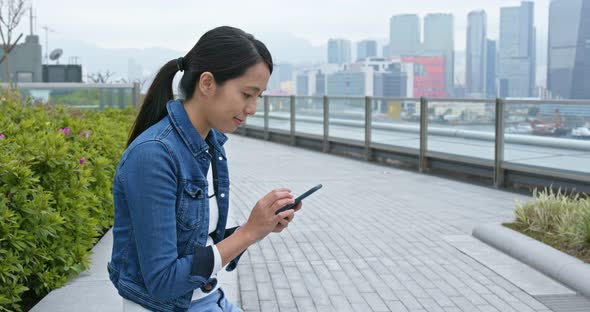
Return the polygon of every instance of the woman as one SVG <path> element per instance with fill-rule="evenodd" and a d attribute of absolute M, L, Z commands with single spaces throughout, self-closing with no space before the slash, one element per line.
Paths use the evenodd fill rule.
<path fill-rule="evenodd" d="M 204 34 L 185 57 L 170 61 L 161 68 L 150 87 L 133 127 L 127 146 L 118 166 L 114 181 L 115 222 L 113 229 L 114 242 L 111 262 L 108 266 L 110 278 L 122 297 L 154 311 L 241 311 L 224 297 L 222 289 L 217 286 L 216 274 L 226 265 L 228 271 L 235 269 L 240 256 L 247 247 L 262 239 L 271 232 L 281 232 L 294 219 L 294 212 L 302 208 L 300 203 L 293 209 L 275 215 L 276 210 L 293 202 L 291 190 L 283 188 L 271 191 L 256 203 L 246 223 L 240 227 L 226 229 L 229 201 L 229 177 L 223 145 L 227 139 L 223 133 L 233 132 L 251 115 L 256 112 L 257 99 L 266 87 L 273 68 L 272 58 L 264 44 L 238 28 L 224 26 L 213 29 Z M 172 81 L 178 71 L 185 71 L 179 85 L 185 100 L 173 100 Z"/>

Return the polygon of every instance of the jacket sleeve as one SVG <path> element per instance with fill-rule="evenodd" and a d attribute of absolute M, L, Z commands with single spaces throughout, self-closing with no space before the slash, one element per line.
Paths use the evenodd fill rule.
<path fill-rule="evenodd" d="M 140 268 L 148 291 L 153 296 L 163 299 L 172 299 L 200 287 L 206 283 L 213 269 L 214 258 L 211 246 L 196 248 L 195 254 L 179 258 L 177 247 L 176 218 L 177 188 L 177 166 L 171 151 L 162 143 L 158 141 L 148 141 L 135 146 L 129 153 L 125 162 L 121 167 L 123 171 L 122 178 L 138 254 Z"/>
<path fill-rule="evenodd" d="M 232 271 L 237 267 L 239 260 L 244 253 L 247 249 L 246 249 L 236 257 L 229 262 L 226 267 L 226 271 Z M 225 230 L 225 235 L 224 239 L 232 235 L 240 226 L 236 226 L 236 227 L 229 228 Z"/>

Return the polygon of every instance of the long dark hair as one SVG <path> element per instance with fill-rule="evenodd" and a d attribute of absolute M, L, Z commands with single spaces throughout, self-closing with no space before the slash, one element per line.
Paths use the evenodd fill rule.
<path fill-rule="evenodd" d="M 241 76 L 250 67 L 262 62 L 267 65 L 271 74 L 273 69 L 273 61 L 270 53 L 264 44 L 253 36 L 237 28 L 226 26 L 220 26 L 205 33 L 191 50 L 180 61 L 176 59 L 168 62 L 160 69 L 149 88 L 129 136 L 127 146 L 144 131 L 159 121 L 167 115 L 166 103 L 173 98 L 172 82 L 174 77 L 179 70 L 179 66 L 185 70 L 180 83 L 180 90 L 187 101 L 192 97 L 202 72 L 211 72 L 216 83 L 221 86 L 225 81 Z"/>

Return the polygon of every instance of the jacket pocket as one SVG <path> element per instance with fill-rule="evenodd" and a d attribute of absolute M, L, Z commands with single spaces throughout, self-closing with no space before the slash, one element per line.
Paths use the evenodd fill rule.
<path fill-rule="evenodd" d="M 188 230 L 193 230 L 197 228 L 201 225 L 203 217 L 203 210 L 208 208 L 207 196 L 204 188 L 194 183 L 186 182 L 183 187 L 180 204 L 177 213 L 177 222 L 181 229 Z"/>

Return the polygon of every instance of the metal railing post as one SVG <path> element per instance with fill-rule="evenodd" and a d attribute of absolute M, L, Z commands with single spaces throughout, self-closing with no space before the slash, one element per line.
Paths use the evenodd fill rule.
<path fill-rule="evenodd" d="M 372 105 L 373 101 L 372 97 L 366 95 L 365 100 L 365 130 L 364 128 L 365 134 L 365 160 L 369 161 L 372 159 L 371 150 L 371 139 L 372 117 Z"/>
<path fill-rule="evenodd" d="M 118 98 L 118 105 L 119 109 L 121 109 L 125 108 L 126 105 L 125 100 L 125 89 L 121 88 L 119 88 L 118 90 L 117 88 Z"/>
<path fill-rule="evenodd" d="M 428 102 L 426 98 L 422 97 L 420 99 L 420 139 L 419 162 L 419 171 L 423 173 L 428 171 L 428 163 L 426 154 L 427 150 L 428 142 L 428 136 L 427 138 L 428 132 Z"/>
<path fill-rule="evenodd" d="M 264 96 L 264 138 L 265 140 L 269 140 L 270 136 L 269 131 L 269 98 L 268 96 Z"/>
<path fill-rule="evenodd" d="M 494 185 L 497 189 L 504 186 L 504 169 L 502 168 L 504 157 L 504 134 L 505 112 L 505 103 L 503 99 L 497 97 L 495 105 L 496 114 L 495 125 L 495 146 L 494 179 Z"/>
<path fill-rule="evenodd" d="M 329 143 L 329 100 L 328 96 L 323 96 L 323 152 L 329 152 L 330 148 Z"/>
<path fill-rule="evenodd" d="M 136 82 L 134 82 L 133 85 L 133 94 L 132 99 L 133 103 L 131 104 L 135 107 L 133 108 L 139 108 L 141 104 L 140 102 L 139 104 L 140 98 L 140 92 L 141 92 L 140 88 L 140 84 Z"/>
<path fill-rule="evenodd" d="M 291 145 L 296 145 L 296 141 L 295 132 L 296 128 L 295 127 L 296 117 L 295 102 L 295 96 L 291 94 L 290 99 L 290 137 Z"/>

